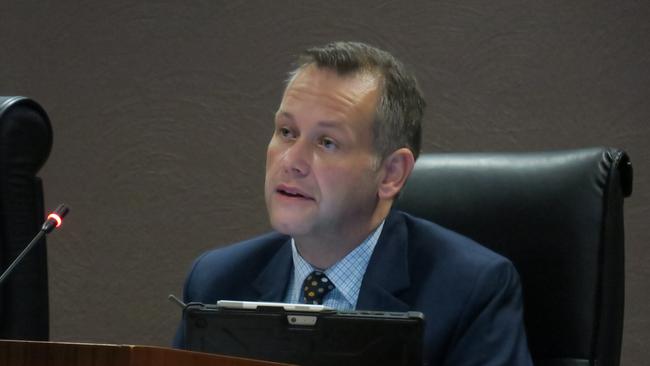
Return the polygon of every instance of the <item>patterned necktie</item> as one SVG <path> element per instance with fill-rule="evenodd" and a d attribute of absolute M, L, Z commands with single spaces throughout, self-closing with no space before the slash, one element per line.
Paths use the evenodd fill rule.
<path fill-rule="evenodd" d="M 307 304 L 315 304 L 320 305 L 323 303 L 323 299 L 325 295 L 335 288 L 334 284 L 329 279 L 322 271 L 312 271 L 306 278 L 303 284 L 303 302 Z"/>

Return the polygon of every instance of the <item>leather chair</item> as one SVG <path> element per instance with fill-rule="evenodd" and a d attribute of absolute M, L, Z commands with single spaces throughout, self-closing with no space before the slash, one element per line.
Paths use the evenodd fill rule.
<path fill-rule="evenodd" d="M 437 223 L 468 236 L 510 259 L 516 267 L 522 280 L 525 320 L 530 350 L 536 365 L 556 366 L 599 365 L 619 365 L 622 333 L 624 297 L 624 248 L 623 199 L 632 193 L 632 167 L 626 152 L 610 148 L 590 148 L 577 150 L 530 153 L 456 153 L 428 154 L 421 156 L 397 204 L 397 208 Z"/>
<path fill-rule="evenodd" d="M 26 246 L 38 231 L 44 220 L 42 181 L 36 175 L 49 156 L 52 144 L 52 131 L 49 119 L 43 108 L 34 101 L 23 97 L 0 97 L 0 272 L 4 271 Z M 0 338 L 39 340 L 47 340 L 49 336 L 48 287 L 46 245 L 44 237 L 24 259 L 0 287 Z"/>

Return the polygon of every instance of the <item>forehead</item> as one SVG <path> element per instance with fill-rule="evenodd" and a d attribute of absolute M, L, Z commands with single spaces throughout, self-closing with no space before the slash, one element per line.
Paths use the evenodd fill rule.
<path fill-rule="evenodd" d="M 376 88 L 378 85 L 378 74 L 370 71 L 364 71 L 352 72 L 344 74 L 339 74 L 335 69 L 326 67 L 319 67 L 313 64 L 302 66 L 297 70 L 290 79 L 285 90 L 292 88 L 308 85 L 317 85 L 323 87 L 339 87 L 347 89 L 353 89 L 360 92 L 366 92 Z"/>
<path fill-rule="evenodd" d="M 359 118 L 359 114 L 368 116 L 372 119 L 375 112 L 379 94 L 379 81 L 377 76 L 368 72 L 363 72 L 346 75 L 338 75 L 336 71 L 328 68 L 319 68 L 313 65 L 309 65 L 299 70 L 289 82 L 285 90 L 279 112 L 285 112 L 293 113 L 290 109 L 304 107 L 313 112 L 326 111 L 335 114 L 352 114 Z"/>

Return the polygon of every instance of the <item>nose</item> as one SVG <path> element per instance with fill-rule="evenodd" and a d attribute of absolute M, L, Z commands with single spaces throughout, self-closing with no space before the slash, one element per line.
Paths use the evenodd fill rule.
<path fill-rule="evenodd" d="M 284 172 L 291 176 L 296 177 L 300 177 L 307 176 L 310 171 L 310 150 L 308 144 L 303 140 L 298 139 L 285 150 L 282 156 L 282 164 Z"/>

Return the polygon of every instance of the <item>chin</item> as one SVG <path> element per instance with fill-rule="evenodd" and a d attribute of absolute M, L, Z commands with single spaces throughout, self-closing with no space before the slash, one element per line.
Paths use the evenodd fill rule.
<path fill-rule="evenodd" d="M 307 225 L 304 221 L 304 217 L 302 218 L 296 218 L 282 217 L 284 218 L 271 217 L 270 222 L 273 229 L 283 234 L 293 236 L 297 236 L 307 232 L 308 230 Z"/>

